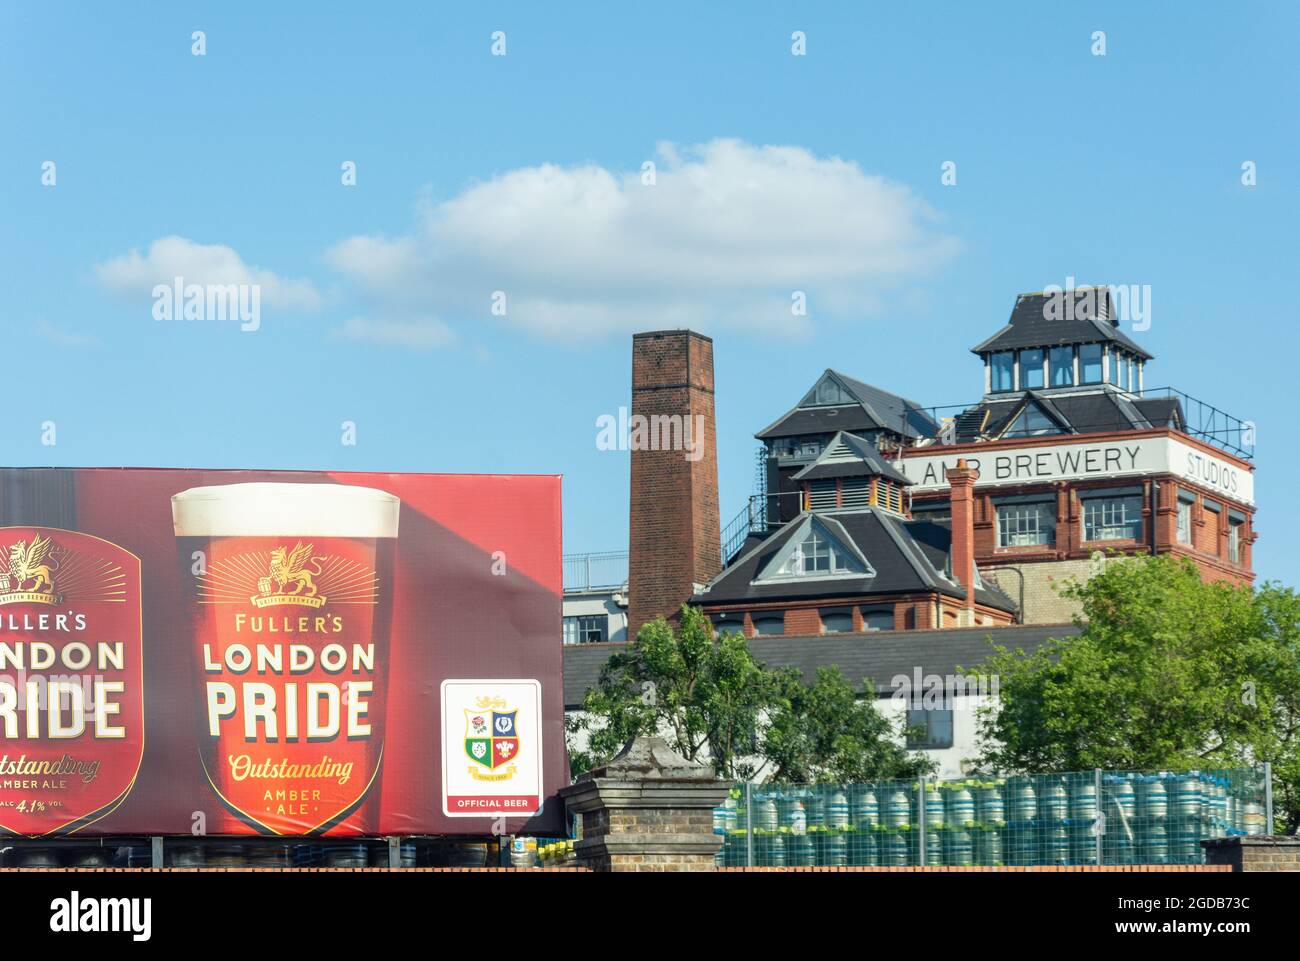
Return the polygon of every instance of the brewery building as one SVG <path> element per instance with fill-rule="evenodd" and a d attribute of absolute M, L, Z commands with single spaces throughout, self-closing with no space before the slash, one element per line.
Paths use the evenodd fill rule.
<path fill-rule="evenodd" d="M 686 330 L 647 332 L 633 337 L 632 413 L 705 418 L 704 454 L 694 460 L 666 450 L 632 450 L 628 578 L 618 598 L 627 605 L 626 637 L 657 616 L 673 617 L 684 602 L 703 608 L 718 630 L 742 632 L 765 663 L 798 665 L 810 678 L 818 666 L 838 664 L 854 682 L 870 677 L 878 697 L 897 693 L 897 676 L 949 675 L 990 652 L 988 638 L 1030 651 L 1049 637 L 1072 636 L 1076 605 L 1057 591 L 1063 580 L 1085 579 L 1111 556 L 1149 552 L 1189 557 L 1206 579 L 1251 583 L 1254 514 L 1252 425 L 1176 389 L 1151 387 L 1152 354 L 1123 330 L 1111 290 L 1099 287 L 1018 295 L 1006 323 L 972 348 L 971 403 L 931 408 L 834 369 L 821 372 L 794 405 L 758 431 L 756 492 L 725 528 L 720 523 L 714 419 L 712 339 Z M 974 740 L 973 705 L 957 698 L 942 711 L 925 711 L 910 719 L 928 733 L 911 747 L 931 749 L 944 771 L 957 776 Z M 566 646 L 566 702 L 575 709 L 614 643 Z"/>

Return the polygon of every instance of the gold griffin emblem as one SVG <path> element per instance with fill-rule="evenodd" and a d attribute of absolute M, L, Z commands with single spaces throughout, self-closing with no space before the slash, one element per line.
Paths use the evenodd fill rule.
<path fill-rule="evenodd" d="M 324 605 L 327 598 L 319 593 L 314 579 L 322 574 L 321 559 L 312 556 L 314 544 L 304 545 L 300 540 L 292 550 L 282 546 L 271 550 L 269 569 L 271 574 L 258 578 L 258 594 L 250 599 L 258 608 L 282 604 L 297 605 L 318 608 Z M 309 562 L 315 570 L 306 569 Z"/>
<path fill-rule="evenodd" d="M 49 536 L 43 538 L 36 532 L 29 544 L 23 539 L 11 546 L 6 570 L 0 572 L 0 605 L 18 602 L 31 602 L 57 605 L 64 599 L 55 591 L 54 572 L 57 568 L 54 557 L 50 556 L 51 540 Z M 44 562 L 48 556 L 51 563 Z"/>

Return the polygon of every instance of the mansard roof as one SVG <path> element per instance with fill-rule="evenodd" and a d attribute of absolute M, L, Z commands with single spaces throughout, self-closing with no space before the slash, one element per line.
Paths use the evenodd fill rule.
<path fill-rule="evenodd" d="M 1153 356 L 1120 330 L 1112 293 L 1108 287 L 1081 287 L 1057 292 L 1046 291 L 1019 295 L 1007 325 L 992 336 L 971 349 L 973 353 L 984 354 L 989 352 L 1104 342 L 1114 343 L 1144 359 L 1151 360 Z"/>
<path fill-rule="evenodd" d="M 884 430 L 915 439 L 934 436 L 939 428 L 932 418 L 916 403 L 828 368 L 799 403 L 776 421 L 755 435 L 762 440 L 839 430 Z"/>
<path fill-rule="evenodd" d="M 1178 399 L 1165 397 L 1137 398 L 1120 391 L 1104 387 L 1093 391 L 1074 393 L 1056 393 L 1049 396 L 1037 391 L 1027 391 L 974 405 L 958 416 L 956 424 L 956 443 L 1001 438 L 1026 406 L 1032 404 L 1061 426 L 1062 432 L 1082 434 L 1144 429 L 1165 426 L 1182 429 L 1184 419 Z"/>

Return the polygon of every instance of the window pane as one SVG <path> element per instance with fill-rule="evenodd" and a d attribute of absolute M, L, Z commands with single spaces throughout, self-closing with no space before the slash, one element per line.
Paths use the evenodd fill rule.
<path fill-rule="evenodd" d="M 1007 391 L 1014 390 L 1014 354 L 1010 352 L 996 353 L 991 356 L 991 391 Z"/>
<path fill-rule="evenodd" d="M 863 611 L 864 630 L 894 630 L 894 615 L 892 611 Z"/>
<path fill-rule="evenodd" d="M 853 628 L 853 618 L 850 612 L 833 612 L 821 614 L 822 629 L 824 633 L 852 632 Z"/>
<path fill-rule="evenodd" d="M 1020 351 L 1020 389 L 1039 389 L 1044 387 L 1044 351 L 1040 349 Z"/>
<path fill-rule="evenodd" d="M 1228 536 L 1228 546 L 1229 560 L 1234 563 L 1240 563 L 1240 523 L 1230 520 Z"/>
<path fill-rule="evenodd" d="M 1061 429 L 1039 409 L 1031 405 L 1027 407 L 1011 426 L 1004 432 L 1003 437 L 1009 437 L 1040 436 L 1061 433 Z"/>
<path fill-rule="evenodd" d="M 1088 384 L 1102 382 L 1102 344 L 1086 344 L 1079 347 L 1079 355 L 1081 383 Z"/>
<path fill-rule="evenodd" d="M 1189 544 L 1192 542 L 1191 527 L 1192 503 L 1180 500 L 1178 504 L 1177 515 L 1177 540 L 1181 543 Z"/>
<path fill-rule="evenodd" d="M 593 643 L 602 642 L 608 640 L 608 615 L 583 615 L 563 617 L 563 643 L 568 644 Z"/>
<path fill-rule="evenodd" d="M 1072 386 L 1074 381 L 1073 360 L 1073 347 L 1060 347 L 1050 349 L 1051 387 Z"/>
<path fill-rule="evenodd" d="M 827 536 L 814 527 L 802 541 L 797 545 L 783 564 L 778 573 L 784 576 L 795 576 L 847 572 L 863 572 L 862 564 L 835 546 Z"/>
<path fill-rule="evenodd" d="M 921 749 L 938 749 L 951 747 L 953 742 L 952 732 L 953 722 L 953 713 L 951 707 L 907 710 L 907 727 L 924 729 L 924 735 L 918 738 L 910 735 L 907 739 L 907 748 L 912 750 Z"/>
<path fill-rule="evenodd" d="M 999 547 L 1015 547 L 1053 545 L 1055 541 L 1055 512 L 1051 503 L 998 506 L 997 511 Z"/>
<path fill-rule="evenodd" d="M 1142 535 L 1142 498 L 1138 496 L 1088 499 L 1084 501 L 1084 541 L 1109 540 L 1140 540 Z"/>
<path fill-rule="evenodd" d="M 765 616 L 752 618 L 756 635 L 782 635 L 784 632 L 784 625 L 783 616 Z"/>

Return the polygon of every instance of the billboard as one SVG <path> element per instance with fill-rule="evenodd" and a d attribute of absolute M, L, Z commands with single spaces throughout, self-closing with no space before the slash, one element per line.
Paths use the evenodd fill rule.
<path fill-rule="evenodd" d="M 137 834 L 324 836 L 559 832 L 564 822 L 556 792 L 567 780 L 562 704 L 560 483 L 551 476 L 396 474 L 54 468 L 0 470 L 0 835 Z"/>

